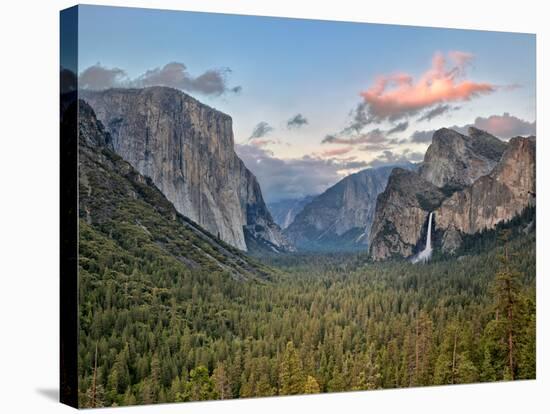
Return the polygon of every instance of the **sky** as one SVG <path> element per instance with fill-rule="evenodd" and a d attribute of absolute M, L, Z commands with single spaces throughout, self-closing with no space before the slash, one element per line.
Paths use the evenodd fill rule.
<path fill-rule="evenodd" d="M 92 89 L 161 85 L 175 87 L 232 117 L 236 151 L 259 181 L 265 198 L 270 202 L 320 193 L 348 174 L 367 168 L 383 165 L 422 161 L 434 130 L 447 126 L 464 133 L 470 125 L 484 129 L 505 140 L 517 135 L 534 135 L 536 126 L 535 35 L 525 34 L 281 18 L 94 6 L 79 6 L 78 87 Z"/>

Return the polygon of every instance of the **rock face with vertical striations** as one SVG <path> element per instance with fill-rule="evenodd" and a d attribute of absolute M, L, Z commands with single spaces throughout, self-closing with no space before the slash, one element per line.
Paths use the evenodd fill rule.
<path fill-rule="evenodd" d="M 374 261 L 396 256 L 408 257 L 415 253 L 425 237 L 427 216 L 434 211 L 434 227 L 438 236 L 435 244 L 445 252 L 453 253 L 460 247 L 465 234 L 473 234 L 488 229 L 493 229 L 499 223 L 510 220 L 521 213 L 527 208 L 535 205 L 536 195 L 535 171 L 536 167 L 536 142 L 534 137 L 525 138 L 521 137 L 512 138 L 508 143 L 476 128 L 470 128 L 467 136 L 446 128 L 436 131 L 418 173 L 395 170 L 389 180 L 387 188 L 378 198 L 374 222 L 371 233 L 370 251 Z"/>
<path fill-rule="evenodd" d="M 79 248 L 79 262 L 83 269 L 89 270 L 88 264 L 98 257 L 99 251 L 107 251 L 112 247 L 127 258 L 147 252 L 152 262 L 170 260 L 177 264 L 183 264 L 188 270 L 199 269 L 203 272 L 222 272 L 237 280 L 269 279 L 271 271 L 239 250 L 223 242 L 176 211 L 172 203 L 162 194 L 149 177 L 145 177 L 113 151 L 110 135 L 96 117 L 93 110 L 85 101 L 74 101 L 65 108 L 67 115 L 61 125 L 64 138 L 70 139 L 78 129 L 78 180 Z M 74 124 L 78 110 L 78 123 Z"/>
<path fill-rule="evenodd" d="M 246 238 L 257 241 L 261 245 L 275 251 L 293 249 L 272 219 L 265 205 L 259 184 L 254 176 L 235 153 L 231 117 L 205 105 L 181 91 L 164 87 L 152 87 L 141 89 L 111 89 L 103 91 L 81 91 L 81 97 L 89 103 L 110 134 L 114 150 L 142 174 L 149 177 L 181 214 L 186 216 L 226 242 L 242 250 L 247 250 Z"/>
<path fill-rule="evenodd" d="M 520 213 L 526 208 L 535 204 L 536 184 L 536 142 L 534 137 L 527 138 L 517 137 L 510 140 L 507 148 L 500 161 L 490 174 L 480 177 L 471 185 L 460 191 L 456 192 L 442 203 L 441 207 L 436 210 L 437 222 L 436 226 L 447 234 L 463 233 L 472 234 L 487 229 L 492 229 L 500 222 L 509 220 Z M 443 241 L 443 250 L 451 252 L 458 246 L 455 240 L 448 241 L 446 236 Z"/>
<path fill-rule="evenodd" d="M 430 212 L 437 208 L 445 197 L 444 193 L 438 188 L 413 171 L 395 168 L 390 175 L 386 189 L 378 196 L 374 220 L 370 234 L 369 252 L 376 261 L 390 258 L 394 256 L 402 256 L 406 257 L 412 255 L 425 227 Z"/>

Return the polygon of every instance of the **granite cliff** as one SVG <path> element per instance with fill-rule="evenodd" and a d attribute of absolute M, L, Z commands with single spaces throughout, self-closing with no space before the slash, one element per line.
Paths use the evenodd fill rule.
<path fill-rule="evenodd" d="M 395 168 L 390 175 L 386 189 L 377 198 L 374 220 L 370 234 L 370 253 L 377 260 L 387 259 L 396 256 L 410 256 L 415 252 L 415 248 L 423 231 L 426 227 L 426 223 L 429 212 L 438 207 L 445 196 L 440 189 L 413 171 Z"/>
<path fill-rule="evenodd" d="M 144 176 L 114 152 L 111 138 L 88 104 L 81 100 L 78 104 L 78 125 L 71 124 L 76 119 L 77 101 L 73 102 L 66 110 L 70 115 L 65 118 L 61 126 L 64 130 L 64 138 L 78 130 L 79 148 L 78 171 L 79 189 L 79 260 L 81 276 L 93 274 L 98 271 L 87 267 L 94 262 L 102 249 L 126 258 L 140 260 L 154 258 L 153 262 L 170 262 L 175 267 L 183 265 L 185 271 L 222 272 L 238 280 L 246 280 L 269 277 L 269 270 L 237 249 L 225 243 L 176 211 L 172 203 L 162 194 L 149 177 Z M 128 270 L 126 262 L 120 262 L 117 268 L 122 272 L 132 273 L 132 268 Z M 111 259 L 101 258 L 106 261 Z"/>
<path fill-rule="evenodd" d="M 470 127 L 467 136 L 450 129 L 444 128 L 438 130 L 433 134 L 432 143 L 426 152 L 425 157 L 419 172 L 422 177 L 436 186 L 442 188 L 457 189 L 471 184 L 478 178 L 489 173 L 497 164 L 506 148 L 506 143 L 487 133 L 476 128 Z"/>
<path fill-rule="evenodd" d="M 535 203 L 536 188 L 535 184 L 536 142 L 534 137 L 527 138 L 517 137 L 505 142 L 481 130 L 470 128 L 467 136 L 446 128 L 436 131 L 418 173 L 395 170 L 389 180 L 387 188 L 378 197 L 374 222 L 370 236 L 370 252 L 374 260 L 380 260 L 395 256 L 409 257 L 420 249 L 425 238 L 427 220 L 430 212 L 434 211 L 434 229 L 439 237 L 434 243 L 447 253 L 453 253 L 461 245 L 463 234 L 474 234 L 486 229 L 492 229 L 499 223 L 510 220 Z"/>
<path fill-rule="evenodd" d="M 257 241 L 256 245 L 265 247 L 273 251 L 284 251 L 293 249 L 273 220 L 264 202 L 259 184 L 254 176 L 235 153 L 231 117 L 205 105 L 181 91 L 164 87 L 152 87 L 141 89 L 111 89 L 103 91 L 82 91 L 81 97 L 89 103 L 111 136 L 114 150 L 142 174 L 151 178 L 154 183 L 178 211 L 224 241 L 242 250 L 247 250 L 246 238 Z"/>
<path fill-rule="evenodd" d="M 491 173 L 478 178 L 473 184 L 455 193 L 443 202 L 435 212 L 437 218 L 436 227 L 444 232 L 442 247 L 444 251 L 453 252 L 460 244 L 460 233 L 473 234 L 480 231 L 493 228 L 500 222 L 509 220 L 520 213 L 527 207 L 535 205 L 536 185 L 535 169 L 536 165 L 536 141 L 534 137 L 527 138 L 517 137 L 510 140 L 507 148 L 500 161 Z"/>

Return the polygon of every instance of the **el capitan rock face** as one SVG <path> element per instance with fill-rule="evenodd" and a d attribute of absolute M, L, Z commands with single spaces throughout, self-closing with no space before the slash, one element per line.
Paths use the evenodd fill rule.
<path fill-rule="evenodd" d="M 438 207 L 445 196 L 441 190 L 423 178 L 417 173 L 399 168 L 395 168 L 390 175 L 386 189 L 378 196 L 374 220 L 370 234 L 370 253 L 375 260 L 389 259 L 393 256 L 408 256 L 412 255 L 422 233 L 425 228 L 429 212 Z"/>
<path fill-rule="evenodd" d="M 177 211 L 186 216 L 226 242 L 242 250 L 247 250 L 246 237 L 257 238 L 272 250 L 281 251 L 292 248 L 272 219 L 265 205 L 257 180 L 235 153 L 231 117 L 205 105 L 181 91 L 164 87 L 152 87 L 141 89 L 113 89 L 102 91 L 82 91 L 81 97 L 89 103 L 111 136 L 114 150 L 142 174 L 151 178 L 155 184 L 174 205 Z"/>
<path fill-rule="evenodd" d="M 372 225 L 377 197 L 385 188 L 390 174 L 394 166 L 383 167 L 366 169 L 346 177 L 307 204 L 283 233 L 298 247 L 307 250 L 342 249 L 367 249 L 368 237 Z M 414 168 L 412 164 L 407 168 Z"/>
<path fill-rule="evenodd" d="M 173 206 L 152 182 L 150 178 L 142 175 L 126 161 L 113 151 L 110 135 L 96 117 L 92 108 L 84 101 L 75 101 L 66 108 L 68 115 L 60 125 L 67 138 L 78 129 L 78 161 L 80 237 L 87 242 L 80 244 L 80 260 L 87 264 L 87 258 L 94 257 L 98 251 L 90 247 L 90 237 L 95 237 L 103 243 L 112 243 L 115 248 L 126 252 L 128 258 L 144 246 L 148 246 L 148 254 L 155 255 L 160 260 L 167 256 L 191 269 L 201 269 L 205 272 L 220 271 L 238 280 L 247 280 L 269 277 L 268 269 L 249 259 L 247 255 L 220 240 L 177 212 Z M 119 243 L 128 239 L 139 239 L 139 243 Z M 78 125 L 73 124 L 78 110 Z"/>

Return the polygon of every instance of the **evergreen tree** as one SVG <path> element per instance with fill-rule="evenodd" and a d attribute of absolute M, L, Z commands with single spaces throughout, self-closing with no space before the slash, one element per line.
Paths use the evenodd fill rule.
<path fill-rule="evenodd" d="M 304 381 L 301 362 L 292 342 L 291 340 L 287 344 L 280 368 L 279 379 L 279 394 L 284 395 L 294 395 L 303 393 Z"/>
<path fill-rule="evenodd" d="M 304 394 L 315 394 L 320 393 L 320 388 L 318 383 L 316 379 L 308 374 L 306 381 L 305 382 L 304 390 Z"/>
<path fill-rule="evenodd" d="M 185 401 L 199 401 L 215 399 L 217 395 L 215 390 L 214 381 L 209 376 L 207 368 L 203 366 L 200 366 L 190 371 L 189 380 L 185 387 Z"/>
<path fill-rule="evenodd" d="M 225 366 L 223 363 L 219 363 L 213 373 L 212 378 L 214 382 L 215 386 L 215 390 L 217 394 L 219 399 L 227 399 L 232 397 L 231 391 L 231 387 L 228 376 L 226 372 Z"/>

